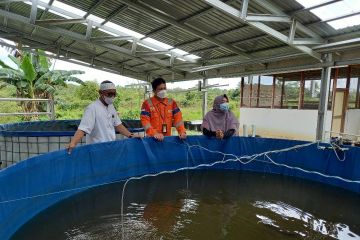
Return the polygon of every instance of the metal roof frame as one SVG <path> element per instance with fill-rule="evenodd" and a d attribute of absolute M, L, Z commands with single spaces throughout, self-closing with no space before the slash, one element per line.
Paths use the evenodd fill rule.
<path fill-rule="evenodd" d="M 94 2 L 90 0 L 62 0 L 62 2 L 71 6 L 81 6 L 86 14 L 82 16 L 53 5 L 55 0 L 45 3 L 39 0 L 31 0 L 31 5 L 25 4 L 17 0 L 0 1 L 0 36 L 27 45 L 22 49 L 29 51 L 37 47 L 53 53 L 48 56 L 68 61 L 81 60 L 84 65 L 148 81 L 153 77 L 160 76 L 168 77 L 170 81 L 177 81 L 202 78 L 205 71 L 211 71 L 205 76 L 237 76 L 252 72 L 269 71 L 269 66 L 276 65 L 273 69 L 292 68 L 299 66 L 320 66 L 322 61 L 322 54 L 335 52 L 334 62 L 343 62 L 360 63 L 354 52 L 360 53 L 360 26 L 355 26 L 339 31 L 332 29 L 326 22 L 332 21 L 356 15 L 360 13 L 353 13 L 326 20 L 319 19 L 309 11 L 341 0 L 332 0 L 307 8 L 303 7 L 294 0 L 287 1 L 285 9 L 280 0 L 201 0 L 197 1 L 155 0 L 99 0 Z M 110 21 L 139 33 L 145 37 L 135 37 L 105 25 Z M 168 49 L 144 40 L 149 37 L 173 47 Z M 290 66 L 281 62 L 295 58 L 301 60 L 301 65 Z M 185 37 L 170 40 L 169 35 L 174 29 Z M 93 22 L 88 17 L 92 14 L 105 20 L 101 23 Z M 147 21 L 140 26 L 133 22 L 146 16 Z M 54 15 L 53 11 L 69 16 L 69 19 Z M 182 54 L 174 49 L 184 49 L 187 54 Z M 201 59 L 194 59 L 190 54 L 198 54 Z M 217 31 L 210 32 L 211 26 L 216 26 Z M 304 16 L 314 20 L 309 22 Z M 122 22 L 118 22 L 121 15 Z"/>

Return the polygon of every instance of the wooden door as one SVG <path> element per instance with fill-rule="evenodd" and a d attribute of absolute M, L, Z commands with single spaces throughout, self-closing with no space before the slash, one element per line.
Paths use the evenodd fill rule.
<path fill-rule="evenodd" d="M 331 131 L 333 132 L 337 132 L 330 135 L 333 136 L 339 136 L 336 133 L 342 133 L 344 130 L 344 126 L 346 110 L 346 102 L 347 94 L 346 89 L 339 88 L 335 90 L 334 95 L 332 107 L 332 122 Z"/>

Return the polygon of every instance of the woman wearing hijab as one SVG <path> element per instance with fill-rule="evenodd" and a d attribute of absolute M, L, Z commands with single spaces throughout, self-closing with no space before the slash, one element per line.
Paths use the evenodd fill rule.
<path fill-rule="evenodd" d="M 214 136 L 218 139 L 225 139 L 230 137 L 234 135 L 238 130 L 239 123 L 235 116 L 229 109 L 229 101 L 227 95 L 223 94 L 224 95 L 217 96 L 214 101 L 213 105 L 213 109 L 206 114 L 203 120 L 202 127 L 203 134 L 210 137 Z"/>

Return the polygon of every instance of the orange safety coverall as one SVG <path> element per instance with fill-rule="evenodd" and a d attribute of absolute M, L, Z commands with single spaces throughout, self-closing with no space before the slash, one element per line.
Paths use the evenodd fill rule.
<path fill-rule="evenodd" d="M 165 136 L 171 136 L 171 127 L 174 126 L 177 130 L 179 134 L 185 133 L 186 131 L 182 118 L 182 114 L 175 101 L 170 98 L 165 98 L 162 102 L 155 97 L 151 97 L 143 102 L 141 110 L 141 114 L 140 118 L 143 127 L 146 132 L 147 136 L 153 136 L 158 133 L 161 133 Z M 163 127 L 166 123 L 166 132 L 163 132 Z"/>

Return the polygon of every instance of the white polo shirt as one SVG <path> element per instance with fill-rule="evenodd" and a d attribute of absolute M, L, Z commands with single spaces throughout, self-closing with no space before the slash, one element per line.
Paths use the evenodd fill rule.
<path fill-rule="evenodd" d="M 86 108 L 78 128 L 86 133 L 86 144 L 102 142 L 111 141 L 116 139 L 115 131 L 114 127 L 119 125 L 122 123 L 113 105 L 105 106 L 99 99 L 92 103 Z"/>

